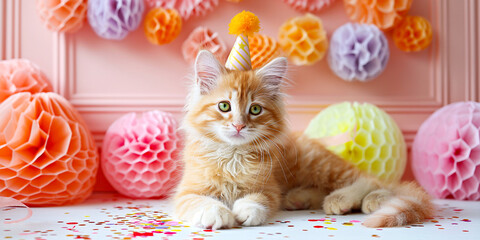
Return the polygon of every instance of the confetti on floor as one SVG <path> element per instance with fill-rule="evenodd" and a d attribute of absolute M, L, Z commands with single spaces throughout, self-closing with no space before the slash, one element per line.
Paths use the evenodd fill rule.
<path fill-rule="evenodd" d="M 0 239 L 30 240 L 71 239 L 100 239 L 139 240 L 160 239 L 164 240 L 177 239 L 202 240 L 219 239 L 325 239 L 422 239 L 426 236 L 432 239 L 480 239 L 480 202 L 467 202 L 447 200 L 436 200 L 437 210 L 437 215 L 430 219 L 407 226 L 396 228 L 386 228 L 370 229 L 361 225 L 366 215 L 358 213 L 341 216 L 329 216 L 320 211 L 284 211 L 279 213 L 266 224 L 258 227 L 238 227 L 227 230 L 210 230 L 193 227 L 172 217 L 172 207 L 170 202 L 166 200 L 134 200 L 115 194 L 95 194 L 84 203 L 77 205 L 46 208 L 33 208 L 33 217 L 23 222 L 14 224 L 0 224 Z M 15 208 L 2 208 L 0 212 L 0 221 L 8 219 L 16 219 L 24 213 L 25 209 Z"/>

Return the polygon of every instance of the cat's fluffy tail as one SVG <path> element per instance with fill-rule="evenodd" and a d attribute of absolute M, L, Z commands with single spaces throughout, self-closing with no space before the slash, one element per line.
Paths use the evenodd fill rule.
<path fill-rule="evenodd" d="M 363 224 L 364 226 L 373 228 L 384 227 L 393 227 L 406 225 L 416 223 L 432 216 L 434 211 L 434 208 L 429 196 L 422 188 L 412 181 L 411 183 L 402 183 L 389 189 L 396 195 L 382 205 L 382 207 L 367 217 Z"/>

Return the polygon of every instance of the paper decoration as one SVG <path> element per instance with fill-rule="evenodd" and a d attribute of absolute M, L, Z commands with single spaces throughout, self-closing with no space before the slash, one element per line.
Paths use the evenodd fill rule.
<path fill-rule="evenodd" d="M 317 12 L 330 6 L 335 0 L 282 0 L 286 3 L 293 8 L 298 11 L 305 12 Z"/>
<path fill-rule="evenodd" d="M 235 3 L 239 3 L 243 1 L 244 0 L 227 0 L 227 1 Z"/>
<path fill-rule="evenodd" d="M 428 47 L 432 40 L 432 28 L 429 22 L 425 18 L 418 16 L 407 16 L 394 30 L 393 35 L 393 39 L 397 47 L 403 51 L 409 52 L 414 51 L 419 51 L 424 49 Z"/>
<path fill-rule="evenodd" d="M 401 131 L 393 119 L 387 113 L 375 106 L 367 103 L 347 102 L 332 105 L 320 112 L 317 116 L 313 118 L 304 133 L 312 138 L 323 138 L 331 136 L 340 136 L 346 132 L 355 132 L 354 140 L 341 145 L 328 147 L 328 148 L 343 158 L 351 162 L 363 171 L 386 181 L 399 181 L 404 172 L 406 163 L 406 145 Z"/>
<path fill-rule="evenodd" d="M 145 18 L 144 23 L 144 31 L 147 38 L 152 44 L 161 45 L 169 43 L 176 39 L 180 33 L 182 26 L 182 20 L 178 13 L 175 9 L 170 9 L 156 8 L 149 11 Z"/>
<path fill-rule="evenodd" d="M 322 59 L 326 53 L 328 48 L 328 40 L 321 19 L 311 14 L 307 13 L 306 15 L 289 19 L 289 20 L 280 27 L 278 43 L 283 51 L 289 58 L 292 63 L 296 65 L 311 65 Z"/>
<path fill-rule="evenodd" d="M 37 13 L 39 14 L 40 18 L 45 26 L 50 30 L 56 32 L 73 33 L 79 30 L 83 25 L 86 16 L 87 8 L 87 1 L 85 0 L 36 0 Z"/>
<path fill-rule="evenodd" d="M 413 0 L 344 0 L 346 11 L 350 19 L 359 23 L 372 24 L 376 25 L 380 29 L 386 31 L 391 29 L 397 25 L 408 12 L 411 6 Z"/>
<path fill-rule="evenodd" d="M 214 54 L 221 63 L 225 63 L 228 53 L 227 48 L 223 40 L 219 37 L 218 33 L 211 30 L 205 27 L 199 26 L 192 31 L 188 37 L 184 42 L 182 46 L 182 53 L 185 60 L 190 64 L 194 63 L 197 55 L 200 50 L 207 50 Z"/>
<path fill-rule="evenodd" d="M 438 198 L 454 198 L 458 200 L 480 200 L 480 103 L 476 102 L 458 102 L 443 107 L 435 112 L 421 125 L 413 142 L 411 164 L 416 180 L 432 195 Z"/>
<path fill-rule="evenodd" d="M 0 196 L 14 198 L 30 206 L 47 206 L 80 203 L 91 194 L 94 185 L 99 162 L 96 147 L 92 136 L 82 118 L 73 108 L 71 104 L 62 97 L 54 93 L 41 93 L 33 94 L 26 92 L 15 94 L 0 104 Z"/>
<path fill-rule="evenodd" d="M 15 93 L 24 92 L 36 93 L 41 92 L 47 92 L 52 91 L 52 87 L 49 81 L 43 72 L 36 65 L 29 61 L 24 59 L 15 59 L 11 60 L 6 60 L 0 61 L 0 103 Z"/>
<path fill-rule="evenodd" d="M 104 174 L 107 179 L 118 192 L 124 195 L 135 198 L 146 198 L 167 196 L 180 180 L 182 167 L 180 160 L 178 156 L 181 144 L 179 133 L 177 131 L 177 123 L 171 114 L 158 111 L 150 111 L 137 116 L 137 114 L 133 113 L 128 114 L 115 121 L 109 128 L 106 133 L 102 149 L 102 167 Z"/>
<path fill-rule="evenodd" d="M 385 35 L 376 26 L 368 24 L 357 24 L 347 23 L 337 29 L 332 36 L 328 59 L 329 66 L 336 75 L 347 81 L 359 80 L 363 82 L 371 80 L 381 74 L 385 69 L 389 59 L 389 47 Z"/>
<path fill-rule="evenodd" d="M 258 68 L 264 65 L 274 58 L 281 55 L 281 51 L 279 46 L 275 39 L 265 35 L 259 34 L 255 34 L 249 38 L 250 46 L 250 51 L 252 67 L 254 69 Z"/>
<path fill-rule="evenodd" d="M 87 12 L 88 20 L 90 25 L 97 35 L 105 39 L 120 40 L 126 37 L 128 33 L 137 29 L 143 19 L 144 7 L 145 9 L 143 0 L 88 0 L 88 14 Z"/>
<path fill-rule="evenodd" d="M 182 18 L 182 19 L 187 20 L 192 17 L 197 16 L 203 16 L 214 9 L 218 4 L 218 0 L 145 0 L 148 6 L 153 8 L 176 9 Z"/>

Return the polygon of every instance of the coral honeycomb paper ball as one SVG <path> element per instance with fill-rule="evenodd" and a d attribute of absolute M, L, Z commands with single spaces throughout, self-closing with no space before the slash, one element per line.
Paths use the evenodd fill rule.
<path fill-rule="evenodd" d="M 203 16 L 214 9 L 218 4 L 220 0 L 145 0 L 148 6 L 152 8 L 156 8 L 173 9 L 177 10 L 181 17 L 185 20 L 187 20 L 192 17 L 197 16 Z"/>
<path fill-rule="evenodd" d="M 393 35 L 393 39 L 396 45 L 400 50 L 408 52 L 419 51 L 424 49 L 428 47 L 432 41 L 433 35 L 432 28 L 430 24 L 425 18 L 417 16 L 407 16 L 394 30 Z"/>
<path fill-rule="evenodd" d="M 228 52 L 226 45 L 217 32 L 214 32 L 208 28 L 199 26 L 193 30 L 185 41 L 182 45 L 182 53 L 185 60 L 190 64 L 194 63 L 197 55 L 200 50 L 207 50 L 216 56 L 219 62 L 223 63 L 227 60 Z"/>
<path fill-rule="evenodd" d="M 309 13 L 308 13 L 303 16 L 291 18 L 280 27 L 278 43 L 291 62 L 296 65 L 311 65 L 322 59 L 326 53 L 328 48 L 328 40 L 327 35 L 322 23 L 321 19 Z"/>
<path fill-rule="evenodd" d="M 329 106 L 312 119 L 305 132 L 306 135 L 313 138 L 318 138 L 334 136 L 347 132 L 351 133 L 353 140 L 337 146 L 332 146 L 328 148 L 346 160 L 351 162 L 360 169 L 367 173 L 387 181 L 399 181 L 405 171 L 407 150 L 405 141 L 401 131 L 393 119 L 385 112 L 374 105 L 366 103 L 348 102 L 345 102 Z"/>
<path fill-rule="evenodd" d="M 37 0 L 37 11 L 41 19 L 48 29 L 52 31 L 59 32 L 73 33 L 77 31 L 82 27 L 85 20 L 87 9 L 87 0 Z"/>
<path fill-rule="evenodd" d="M 443 107 L 432 114 L 420 127 L 414 141 L 412 148 L 412 168 L 417 181 L 432 195 L 438 198 L 454 198 L 458 200 L 480 200 L 480 103 L 476 102 L 458 102 Z"/>
<path fill-rule="evenodd" d="M 180 33 L 182 26 L 182 20 L 179 14 L 175 9 L 170 9 L 156 8 L 151 10 L 146 16 L 144 22 L 144 31 L 147 38 L 152 44 L 161 45 L 169 43 L 176 39 Z"/>
<path fill-rule="evenodd" d="M 142 198 L 163 197 L 168 196 L 171 191 L 177 184 L 181 177 L 182 165 L 179 159 L 179 153 L 181 150 L 181 140 L 177 128 L 177 123 L 171 114 L 158 111 L 150 111 L 139 115 L 132 113 L 126 115 L 115 121 L 109 128 L 106 134 L 102 150 L 102 167 L 104 174 L 113 187 L 120 193 L 127 196 L 135 198 Z"/>
<path fill-rule="evenodd" d="M 380 29 L 386 31 L 390 30 L 398 24 L 409 11 L 413 0 L 344 0 L 346 11 L 350 19 L 359 23 L 370 24 L 374 24 Z"/>
<path fill-rule="evenodd" d="M 15 93 L 24 92 L 36 93 L 41 92 L 47 92 L 52 91 L 52 87 L 49 81 L 45 75 L 36 65 L 29 61 L 24 59 L 16 59 L 12 60 L 8 60 L 0 61 L 0 103 Z"/>
<path fill-rule="evenodd" d="M 91 193 L 95 183 L 99 160 L 95 144 L 92 136 L 82 118 L 64 98 L 54 93 L 41 93 L 33 94 L 26 92 L 13 95 L 0 104 L 0 196 L 14 198 L 30 206 L 47 206 L 79 203 L 86 199 Z"/>
<path fill-rule="evenodd" d="M 317 12 L 331 5 L 335 0 L 282 0 L 296 10 L 298 11 L 305 12 Z"/>

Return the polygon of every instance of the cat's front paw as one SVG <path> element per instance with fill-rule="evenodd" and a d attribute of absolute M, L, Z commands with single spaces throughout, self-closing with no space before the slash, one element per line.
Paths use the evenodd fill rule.
<path fill-rule="evenodd" d="M 238 222 L 245 226 L 255 226 L 263 224 L 266 221 L 268 213 L 268 209 L 263 205 L 251 200 L 247 199 L 238 199 L 234 204 L 233 209 L 233 213 L 235 217 Z"/>
<path fill-rule="evenodd" d="M 339 215 L 344 214 L 349 212 L 354 208 L 355 204 L 348 196 L 342 193 L 332 193 L 326 197 L 324 201 L 323 208 L 326 214 L 332 214 Z"/>
<path fill-rule="evenodd" d="M 235 219 L 233 214 L 230 209 L 220 204 L 210 204 L 198 210 L 198 212 L 194 214 L 192 223 L 196 226 L 203 228 L 209 229 L 232 228 L 235 224 Z"/>

